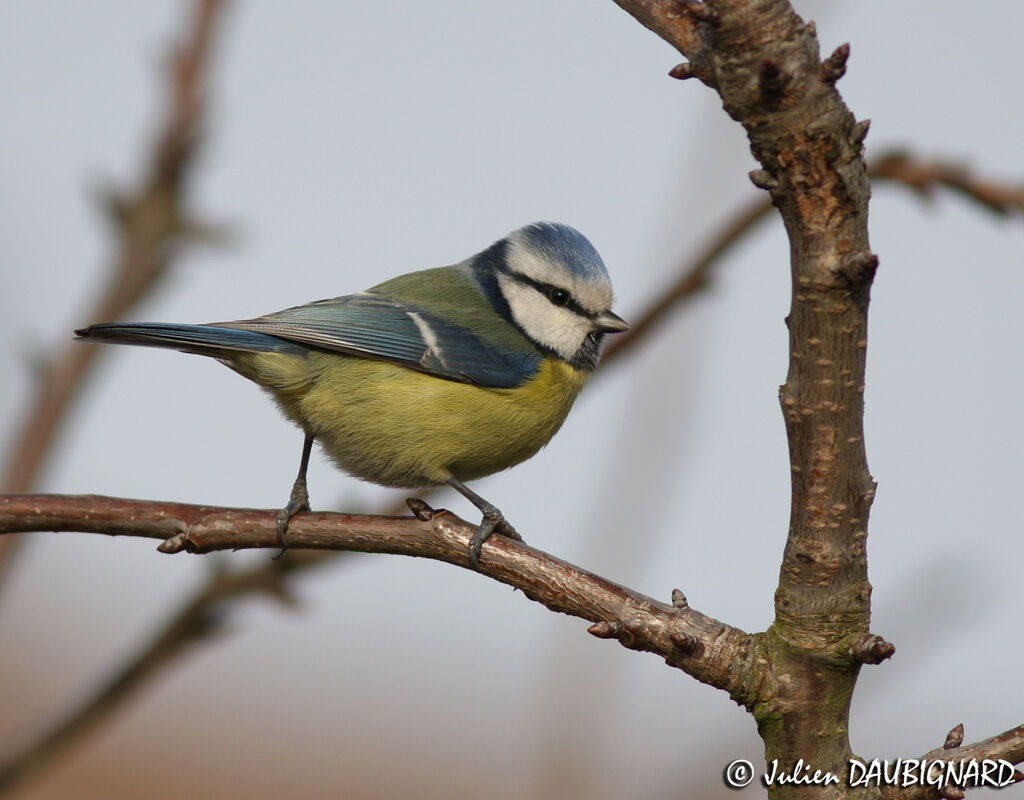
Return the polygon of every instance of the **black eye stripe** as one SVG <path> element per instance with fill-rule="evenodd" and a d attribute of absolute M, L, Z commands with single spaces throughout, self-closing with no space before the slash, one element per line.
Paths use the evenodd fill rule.
<path fill-rule="evenodd" d="M 543 295 L 555 306 L 568 309 L 578 315 L 588 319 L 593 319 L 598 315 L 583 308 L 575 299 L 570 292 L 562 287 L 539 281 L 517 272 L 510 272 L 510 276 L 519 283 L 533 288 Z M 563 303 L 555 303 L 551 296 L 553 292 L 564 292 L 568 299 Z"/>

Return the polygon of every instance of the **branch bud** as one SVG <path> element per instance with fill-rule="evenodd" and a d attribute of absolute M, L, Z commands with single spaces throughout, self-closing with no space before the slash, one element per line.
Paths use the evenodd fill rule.
<path fill-rule="evenodd" d="M 586 630 L 597 638 L 608 639 L 617 638 L 622 631 L 623 627 L 621 622 L 617 621 L 600 621 L 592 625 Z"/>
<path fill-rule="evenodd" d="M 870 118 L 856 122 L 851 131 L 851 141 L 856 146 L 862 145 L 865 139 L 871 124 Z"/>
<path fill-rule="evenodd" d="M 844 76 L 846 70 L 846 66 L 850 53 L 850 43 L 844 43 L 837 48 L 821 65 L 820 70 L 820 75 L 822 80 L 827 83 L 834 83 Z"/>
<path fill-rule="evenodd" d="M 778 185 L 776 180 L 767 170 L 761 169 L 749 171 L 748 176 L 754 185 L 760 189 L 769 190 L 773 189 Z"/>
<path fill-rule="evenodd" d="M 668 72 L 668 75 L 674 79 L 683 80 L 689 79 L 695 77 L 690 63 L 683 62 L 677 65 Z"/>
<path fill-rule="evenodd" d="M 854 642 L 851 648 L 851 654 L 856 660 L 866 664 L 878 664 L 892 656 L 895 651 L 895 646 L 878 636 L 871 634 L 864 634 L 858 640 Z"/>
<path fill-rule="evenodd" d="M 942 747 L 946 750 L 959 748 L 963 742 L 965 734 L 965 729 L 962 722 L 949 731 Z"/>

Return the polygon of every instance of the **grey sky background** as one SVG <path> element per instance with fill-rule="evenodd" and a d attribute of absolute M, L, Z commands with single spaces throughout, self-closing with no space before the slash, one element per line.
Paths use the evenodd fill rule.
<path fill-rule="evenodd" d="M 551 218 L 578 226 L 605 256 L 624 318 L 633 318 L 728 212 L 757 194 L 745 174 L 755 166 L 742 133 L 706 87 L 664 77 L 679 56 L 609 2 L 438 3 L 234 3 L 224 22 L 194 198 L 205 219 L 233 222 L 239 239 L 229 250 L 195 249 L 134 318 L 198 322 L 245 317 L 365 288 L 402 271 L 456 262 L 526 222 Z M 495 798 L 647 798 L 736 796 L 721 786 L 720 771 L 731 758 L 762 759 L 752 721 L 726 697 L 644 655 L 587 636 L 584 622 L 553 614 L 502 586 L 450 566 L 410 559 L 355 556 L 298 581 L 298 612 L 257 600 L 232 616 L 233 634 L 196 652 L 18 798 L 223 796 Z M 869 463 L 879 486 L 869 535 L 875 630 L 898 646 L 892 661 L 863 671 L 854 702 L 851 741 L 860 755 L 911 756 L 933 748 L 962 720 L 970 742 L 1024 722 L 1020 643 L 1024 408 L 1024 228 L 941 193 L 927 206 L 901 188 L 878 185 L 871 206 L 871 244 L 882 260 L 872 304 L 866 422 Z M 474 485 L 505 512 L 530 543 L 662 600 L 678 586 L 700 610 L 750 631 L 768 626 L 788 517 L 788 458 L 776 390 L 785 377 L 788 246 L 775 218 L 719 266 L 713 288 L 634 355 L 594 381 L 554 441 L 532 461 Z M 0 450 L 11 441 L 30 387 L 32 361 L 68 340 L 102 280 L 112 244 L 90 189 L 135 181 L 157 120 L 163 47 L 183 26 L 186 2 L 6 3 L 0 13 L 0 277 Z M 112 348 L 69 421 L 41 490 L 263 507 L 283 505 L 296 467 L 302 438 L 254 387 L 214 362 L 171 352 Z M 1019 183 L 1024 175 L 1019 49 L 1024 6 L 1010 1 L 979 4 L 867 0 L 855 3 L 796 2 L 797 11 L 816 20 L 824 51 L 850 40 L 853 57 L 839 89 L 858 118 L 872 118 L 868 155 L 895 146 L 963 163 L 983 175 Z M 160 556 L 151 542 L 36 535 L 0 599 L 0 749 L 37 728 L 116 665 L 210 569 L 210 559 Z M 370 511 L 403 495 L 344 477 L 317 457 L 309 475 L 313 507 Z M 447 493 L 438 503 L 471 518 L 469 504 Z"/>

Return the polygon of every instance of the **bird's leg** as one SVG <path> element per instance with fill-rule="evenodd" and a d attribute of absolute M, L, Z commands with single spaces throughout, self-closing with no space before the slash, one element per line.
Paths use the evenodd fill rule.
<path fill-rule="evenodd" d="M 469 556 L 471 565 L 474 570 L 479 570 L 479 558 L 483 543 L 495 532 L 517 541 L 523 541 L 512 525 L 505 519 L 499 509 L 468 488 L 465 484 L 451 475 L 446 482 L 464 496 L 482 512 L 483 518 L 469 545 Z"/>
<path fill-rule="evenodd" d="M 310 510 L 306 478 L 307 470 L 314 438 L 312 434 L 306 433 L 298 473 L 292 488 L 290 498 L 285 507 L 278 512 L 277 519 L 277 536 L 282 549 L 277 558 L 288 548 L 285 536 L 291 518 L 298 513 Z"/>

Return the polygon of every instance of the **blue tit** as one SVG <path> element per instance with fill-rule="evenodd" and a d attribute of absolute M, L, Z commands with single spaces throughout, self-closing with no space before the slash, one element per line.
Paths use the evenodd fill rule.
<path fill-rule="evenodd" d="M 212 357 L 267 390 L 285 415 L 305 431 L 300 468 L 288 503 L 278 516 L 278 533 L 283 545 L 290 517 L 309 508 L 305 470 L 315 440 L 338 466 L 354 476 L 389 487 L 453 486 L 483 513 L 470 547 L 470 561 L 476 569 L 482 545 L 493 532 L 520 539 L 498 509 L 463 483 L 512 467 L 537 453 L 555 434 L 597 363 L 603 334 L 625 331 L 628 325 L 611 310 L 612 289 L 606 267 L 593 245 L 579 232 L 565 224 L 537 223 L 523 227 L 459 264 L 403 274 L 360 293 L 311 303 L 253 319 L 209 324 L 122 323 L 98 324 L 76 331 L 79 340 L 170 348 Z"/>

